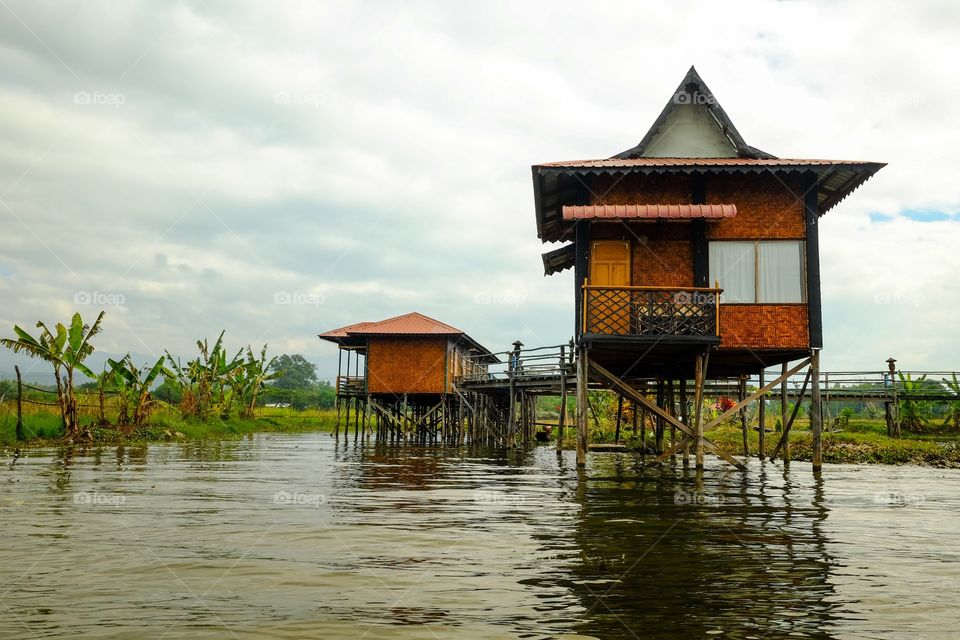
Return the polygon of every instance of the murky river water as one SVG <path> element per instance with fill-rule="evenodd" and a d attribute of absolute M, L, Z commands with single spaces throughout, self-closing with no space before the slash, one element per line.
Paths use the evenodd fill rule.
<path fill-rule="evenodd" d="M 713 462 L 700 479 L 682 468 L 643 468 L 630 456 L 594 453 L 584 473 L 546 447 L 512 454 L 336 447 L 327 434 L 262 435 L 240 442 L 112 448 L 83 452 L 35 451 L 0 468 L 0 638 L 506 638 L 587 637 L 610 638 L 960 638 L 960 472 L 921 468 L 829 467 L 817 482 L 806 465 L 752 464 L 747 475 Z"/>

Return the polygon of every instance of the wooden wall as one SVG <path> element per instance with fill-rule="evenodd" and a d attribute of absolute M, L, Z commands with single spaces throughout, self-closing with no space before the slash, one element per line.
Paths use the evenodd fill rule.
<path fill-rule="evenodd" d="M 417 394 L 437 394 L 444 393 L 448 378 L 446 373 L 448 338 L 444 336 L 413 336 L 407 337 L 392 336 L 388 337 L 370 337 L 368 342 L 367 367 L 368 393 Z"/>
<path fill-rule="evenodd" d="M 730 176 L 705 176 L 706 202 L 713 204 L 733 204 L 737 206 L 737 215 L 731 219 L 707 223 L 707 239 L 802 239 L 806 238 L 802 178 L 798 176 L 750 175 Z"/>
<path fill-rule="evenodd" d="M 746 174 L 742 175 L 704 175 L 703 192 L 707 204 L 736 204 L 738 212 L 734 218 L 706 224 L 707 239 L 749 240 L 764 239 L 806 239 L 803 176 Z M 632 284 L 636 286 L 694 287 L 692 226 L 689 222 L 644 222 L 626 224 L 616 223 L 591 225 L 592 239 L 629 239 L 633 244 Z M 810 335 L 807 304 L 720 305 L 721 349 L 809 349 Z M 598 176 L 590 183 L 594 204 L 681 204 L 694 202 L 694 179 L 688 175 L 628 176 Z"/>
<path fill-rule="evenodd" d="M 740 348 L 761 349 L 779 349 L 788 348 L 805 349 L 809 347 L 808 313 L 806 304 L 777 305 L 773 304 L 720 304 L 720 332 L 722 341 L 719 349 L 736 349 Z"/>

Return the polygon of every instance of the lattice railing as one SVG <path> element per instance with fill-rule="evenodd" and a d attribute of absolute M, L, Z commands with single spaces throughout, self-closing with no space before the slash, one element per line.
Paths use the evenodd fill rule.
<path fill-rule="evenodd" d="M 719 289 L 691 289 L 632 287 L 610 288 L 586 285 L 584 289 L 584 313 L 583 332 L 597 334 L 649 336 L 718 336 L 718 317 Z"/>

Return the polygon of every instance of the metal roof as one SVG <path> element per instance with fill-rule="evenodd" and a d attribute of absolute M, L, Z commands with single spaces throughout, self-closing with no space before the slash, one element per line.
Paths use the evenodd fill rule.
<path fill-rule="evenodd" d="M 350 335 L 463 335 L 464 331 L 419 313 L 414 312 L 380 321 L 369 323 L 363 323 L 363 326 L 349 331 Z"/>
<path fill-rule="evenodd" d="M 732 204 L 702 204 L 698 205 L 686 204 L 615 204 L 613 205 L 563 205 L 562 210 L 562 217 L 564 221 L 584 219 L 609 219 L 613 220 L 632 219 L 721 219 L 734 217 L 737 212 L 736 206 Z"/>
<path fill-rule="evenodd" d="M 544 268 L 544 275 L 548 276 L 574 266 L 575 258 L 575 245 L 571 243 L 554 250 L 543 253 L 542 257 Z"/>
<path fill-rule="evenodd" d="M 481 355 L 489 355 L 488 362 L 500 362 L 491 352 L 461 330 L 417 312 L 413 312 L 376 322 L 360 322 L 317 335 L 321 339 L 336 343 L 345 347 L 366 347 L 366 339 L 372 336 L 451 336 L 467 343 Z"/>
<path fill-rule="evenodd" d="M 639 174 L 644 175 L 689 174 L 718 175 L 762 173 L 781 175 L 813 173 L 818 181 L 818 215 L 822 215 L 835 206 L 883 167 L 885 163 L 854 161 L 809 159 L 742 158 L 613 158 L 604 160 L 582 160 L 541 164 L 532 167 L 538 236 L 544 242 L 571 240 L 571 223 L 562 218 L 562 206 L 584 204 L 590 201 L 592 195 L 588 187 L 590 176 Z"/>
<path fill-rule="evenodd" d="M 863 165 L 878 164 L 864 161 L 814 159 L 752 158 L 733 157 L 727 158 L 668 158 L 660 157 L 620 158 L 615 157 L 607 159 L 595 159 L 564 161 L 544 163 L 534 166 L 540 168 L 621 168 L 644 167 L 675 167 L 705 169 L 716 167 L 790 167 Z"/>

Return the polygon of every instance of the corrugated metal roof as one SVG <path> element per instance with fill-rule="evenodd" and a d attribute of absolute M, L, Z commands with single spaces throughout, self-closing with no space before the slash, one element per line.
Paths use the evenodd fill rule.
<path fill-rule="evenodd" d="M 600 218 L 613 219 L 721 219 L 734 217 L 737 212 L 736 206 L 732 204 L 616 204 L 612 205 L 563 205 L 562 210 L 562 218 L 566 221 L 582 219 L 596 219 Z"/>
<path fill-rule="evenodd" d="M 335 329 L 317 335 L 322 339 L 334 339 L 347 337 L 351 331 L 360 329 L 370 324 L 370 322 L 360 322 Z"/>
<path fill-rule="evenodd" d="M 378 322 L 366 323 L 362 327 L 349 331 L 349 335 L 464 335 L 463 331 L 417 312 L 413 312 Z"/>
<path fill-rule="evenodd" d="M 734 167 L 794 167 L 817 166 L 843 166 L 873 164 L 865 161 L 814 159 L 749 158 L 674 158 L 645 157 L 641 158 L 619 158 L 576 160 L 544 163 L 533 166 L 548 168 L 620 168 L 643 167 L 688 167 L 692 168 L 733 166 Z"/>

